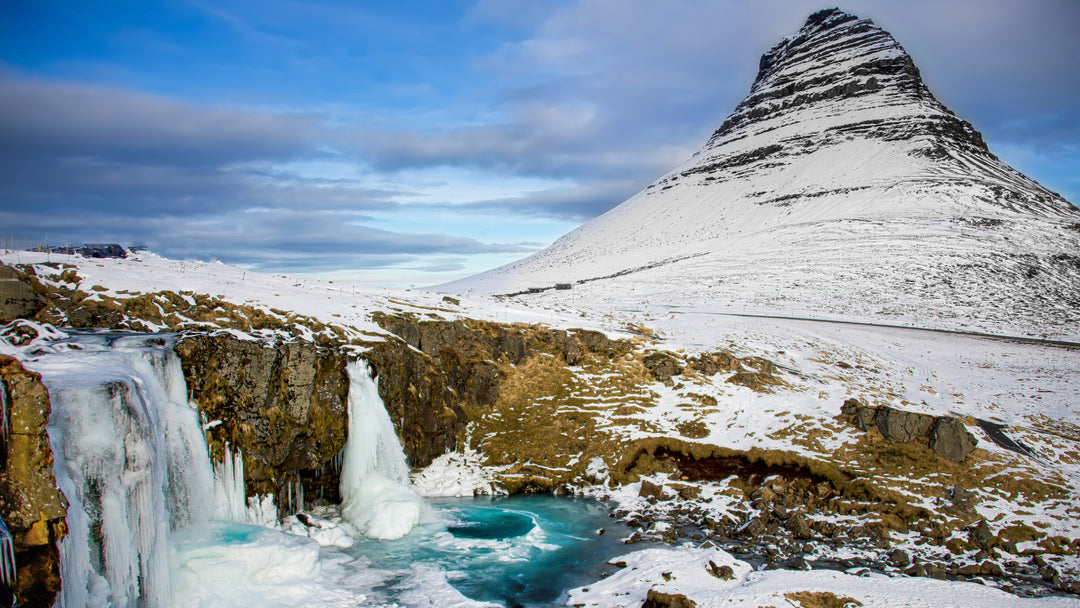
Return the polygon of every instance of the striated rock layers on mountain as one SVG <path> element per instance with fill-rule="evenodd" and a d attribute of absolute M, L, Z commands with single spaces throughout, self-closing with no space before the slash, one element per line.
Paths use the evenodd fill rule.
<path fill-rule="evenodd" d="M 812 14 L 797 35 L 781 42 L 762 56 L 759 73 L 749 93 L 700 151 L 682 165 L 625 202 L 560 239 L 548 249 L 516 263 L 444 287 L 503 295 L 570 282 L 591 296 L 577 300 L 619 305 L 632 285 L 635 301 L 741 307 L 772 311 L 800 311 L 942 326 L 1055 333 L 1080 321 L 1080 210 L 1005 164 L 990 152 L 979 133 L 933 97 L 901 44 L 871 21 L 832 8 Z"/>

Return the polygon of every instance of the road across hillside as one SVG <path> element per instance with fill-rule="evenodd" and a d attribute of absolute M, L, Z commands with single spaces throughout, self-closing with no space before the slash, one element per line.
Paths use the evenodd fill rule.
<path fill-rule="evenodd" d="M 1028 337 L 1004 335 L 970 331 L 916 327 L 868 322 L 772 315 L 745 313 L 729 313 L 723 312 L 703 313 L 697 311 L 702 314 L 711 314 L 734 317 L 771 319 L 845 325 L 895 329 L 955 335 L 1021 344 L 1026 344 L 1062 348 L 1070 350 L 1080 350 L 1080 342 L 1044 339 Z"/>

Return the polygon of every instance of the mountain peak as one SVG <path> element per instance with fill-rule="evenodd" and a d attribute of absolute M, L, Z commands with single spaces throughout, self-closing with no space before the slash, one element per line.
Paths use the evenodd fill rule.
<path fill-rule="evenodd" d="M 833 8 L 813 13 L 796 34 L 779 42 L 761 57 L 758 74 L 748 94 L 695 155 L 639 193 L 529 258 L 451 286 L 506 293 L 558 283 L 614 281 L 639 293 L 643 280 L 656 285 L 656 298 L 679 297 L 688 303 L 727 297 L 732 302 L 822 304 L 827 310 L 933 310 L 943 302 L 967 301 L 969 318 L 987 317 L 984 303 L 993 300 L 1003 312 L 1028 301 L 1056 301 L 1063 285 L 1080 294 L 1080 210 L 993 156 L 975 128 L 937 101 L 925 84 L 913 60 L 894 37 L 871 21 Z M 1080 323 L 1080 301 L 1072 299 L 1063 318 Z M 1019 274 L 1017 259 L 1036 264 Z"/>
<path fill-rule="evenodd" d="M 953 115 L 933 97 L 923 82 L 919 71 L 905 49 L 887 32 L 870 21 L 834 8 L 819 11 L 811 15 L 797 34 L 776 44 L 760 58 L 758 72 L 749 94 L 714 134 L 713 139 L 721 138 L 751 121 L 767 121 L 771 115 L 782 112 L 787 115 L 802 107 L 817 108 L 839 107 L 846 112 L 851 109 L 848 99 L 877 94 L 877 105 L 927 105 L 936 114 Z M 985 144 L 974 129 L 962 121 L 950 131 L 958 131 L 969 144 L 985 150 Z"/>

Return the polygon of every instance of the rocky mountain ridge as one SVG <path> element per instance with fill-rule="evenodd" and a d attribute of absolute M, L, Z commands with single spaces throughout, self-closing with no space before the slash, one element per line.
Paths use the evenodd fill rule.
<path fill-rule="evenodd" d="M 975 328 L 1012 333 L 1063 331 L 1080 321 L 1080 209 L 1006 165 L 990 152 L 980 134 L 933 97 L 910 56 L 892 36 L 868 20 L 831 8 L 812 15 L 800 31 L 763 54 L 758 75 L 748 95 L 692 158 L 625 202 L 561 238 L 549 248 L 524 260 L 441 288 L 495 294 L 517 293 L 567 282 L 618 305 L 611 293 L 633 286 L 654 302 L 676 305 L 686 301 L 776 311 L 795 308 L 834 316 L 897 320 L 901 323 L 956 328 L 962 321 Z"/>

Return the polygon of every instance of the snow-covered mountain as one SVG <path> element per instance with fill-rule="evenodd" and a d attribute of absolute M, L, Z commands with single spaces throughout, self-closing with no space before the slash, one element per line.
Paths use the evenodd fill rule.
<path fill-rule="evenodd" d="M 1080 323 L 1080 209 L 1003 163 L 989 151 L 980 134 L 933 97 L 901 44 L 871 21 L 832 8 L 812 14 L 799 32 L 765 53 L 750 93 L 691 159 L 615 208 L 561 238 L 549 248 L 523 260 L 440 288 L 502 295 L 573 282 L 579 300 L 600 298 L 614 305 L 643 302 L 817 314 L 997 331 L 1068 333 Z"/>

